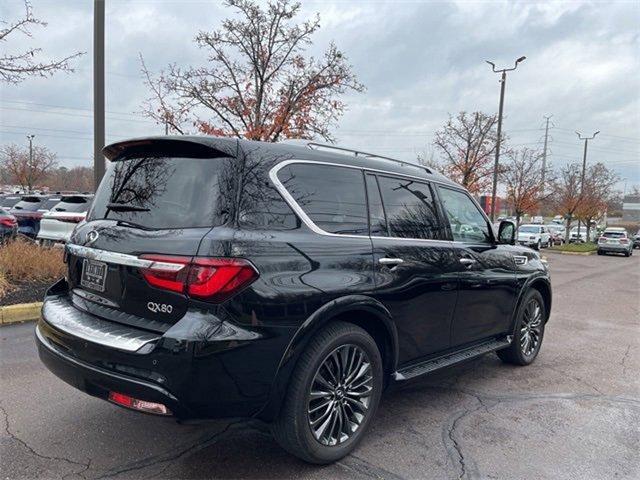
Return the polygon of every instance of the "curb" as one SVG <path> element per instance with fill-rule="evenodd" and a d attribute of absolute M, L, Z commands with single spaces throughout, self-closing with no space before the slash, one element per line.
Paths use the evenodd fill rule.
<path fill-rule="evenodd" d="M 38 320 L 40 316 L 41 306 L 42 308 L 42 302 L 36 302 L 32 303 L 28 303 L 5 306 L 0 308 L 0 325 L 5 325 L 15 323 Z"/>
<path fill-rule="evenodd" d="M 596 254 L 596 250 L 585 252 L 576 252 L 564 251 L 549 249 L 545 250 L 550 253 L 560 254 L 569 255 L 574 255 L 587 256 Z"/>

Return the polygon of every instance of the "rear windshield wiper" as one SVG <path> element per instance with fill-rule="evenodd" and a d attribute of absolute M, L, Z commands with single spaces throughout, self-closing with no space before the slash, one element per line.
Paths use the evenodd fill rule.
<path fill-rule="evenodd" d="M 147 208 L 128 204 L 120 203 L 108 203 L 106 209 L 119 212 L 146 212 L 151 210 Z"/>

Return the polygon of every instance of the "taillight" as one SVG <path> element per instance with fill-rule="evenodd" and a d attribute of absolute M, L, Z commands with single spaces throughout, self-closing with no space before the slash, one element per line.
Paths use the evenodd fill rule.
<path fill-rule="evenodd" d="M 253 265 L 247 260 L 235 258 L 216 258 L 186 257 L 159 255 L 143 255 L 139 258 L 155 261 L 150 267 L 141 269 L 144 278 L 152 286 L 185 294 L 191 297 L 208 301 L 214 303 L 221 303 L 234 295 L 257 279 L 259 274 Z"/>
<path fill-rule="evenodd" d="M 79 223 L 84 220 L 84 216 L 69 216 L 67 217 L 50 217 L 53 219 L 69 223 Z"/>
<path fill-rule="evenodd" d="M 12 227 L 16 225 L 16 221 L 15 218 L 9 217 L 1 217 L 0 220 L 0 225 L 6 226 L 8 227 Z"/>
<path fill-rule="evenodd" d="M 620 238 L 619 241 L 621 244 L 627 244 L 629 243 L 629 239 L 625 238 Z"/>
<path fill-rule="evenodd" d="M 598 242 L 601 243 L 603 243 L 607 241 L 607 238 L 605 237 L 599 237 L 599 238 Z"/>

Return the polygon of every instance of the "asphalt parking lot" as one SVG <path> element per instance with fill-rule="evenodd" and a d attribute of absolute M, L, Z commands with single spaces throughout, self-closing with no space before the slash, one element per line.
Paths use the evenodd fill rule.
<path fill-rule="evenodd" d="M 532 366 L 524 368 L 503 365 L 494 354 L 393 390 L 385 396 L 372 429 L 353 455 L 336 464 L 324 467 L 310 466 L 286 454 L 273 441 L 264 425 L 244 420 L 218 421 L 197 425 L 180 425 L 170 420 L 130 412 L 78 392 L 49 373 L 38 361 L 32 336 L 33 324 L 0 327 L 0 477 L 5 478 L 321 478 L 383 478 L 387 479 L 448 478 L 570 478 L 581 479 L 640 478 L 640 253 L 630 258 L 548 254 L 554 292 L 554 304 L 540 356 Z"/>

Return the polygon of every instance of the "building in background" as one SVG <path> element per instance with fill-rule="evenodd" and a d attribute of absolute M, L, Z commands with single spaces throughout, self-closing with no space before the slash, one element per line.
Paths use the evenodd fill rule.
<path fill-rule="evenodd" d="M 626 195 L 623 200 L 622 213 L 623 211 L 622 221 L 634 221 L 632 222 L 640 221 L 640 195 Z"/>

